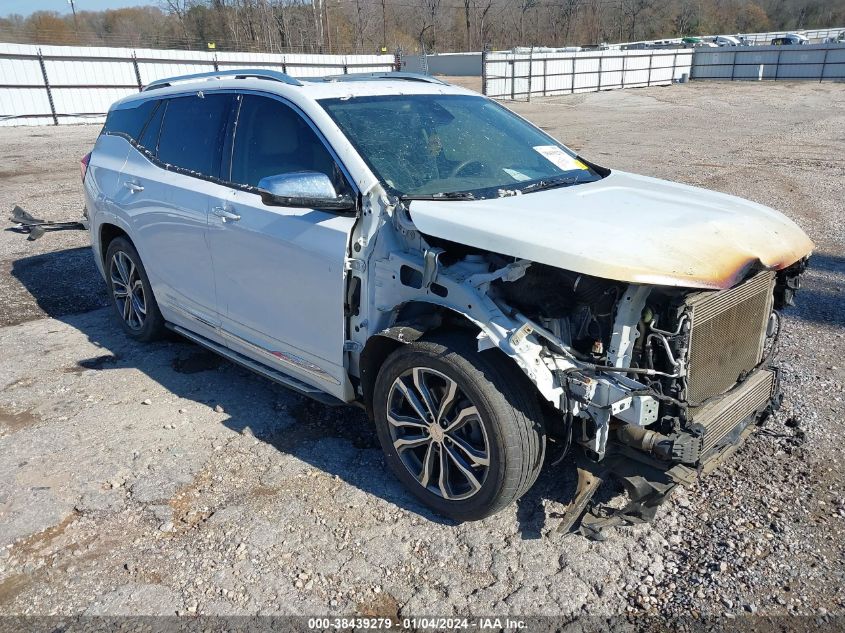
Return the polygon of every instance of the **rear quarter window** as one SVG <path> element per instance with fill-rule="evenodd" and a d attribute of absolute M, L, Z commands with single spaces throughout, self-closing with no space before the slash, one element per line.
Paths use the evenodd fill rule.
<path fill-rule="evenodd" d="M 153 113 L 151 118 L 145 126 L 138 140 L 138 144 L 150 152 L 155 155 L 157 151 L 158 141 L 162 122 L 166 107 L 166 101 L 162 100 L 158 102 L 158 106 Z"/>
<path fill-rule="evenodd" d="M 108 114 L 101 134 L 112 134 L 125 136 L 130 139 L 137 141 L 146 124 L 149 120 L 158 102 L 154 99 L 131 104 L 135 107 L 128 107 L 112 110 Z"/>

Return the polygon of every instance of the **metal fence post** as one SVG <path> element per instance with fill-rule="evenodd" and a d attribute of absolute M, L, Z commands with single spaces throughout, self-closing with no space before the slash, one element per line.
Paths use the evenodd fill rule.
<path fill-rule="evenodd" d="M 543 96 L 547 96 L 547 84 L 548 70 L 547 65 L 548 59 L 544 57 L 543 62 L 543 87 L 542 92 Z"/>
<path fill-rule="evenodd" d="M 132 60 L 136 81 L 138 86 L 139 92 L 143 90 L 143 86 L 140 73 L 136 52 L 133 49 L 132 56 Z"/>
<path fill-rule="evenodd" d="M 511 88 L 511 100 L 515 100 L 515 60 L 509 60 L 509 64 L 512 83 Z"/>
<path fill-rule="evenodd" d="M 625 79 L 626 65 L 627 55 L 623 55 L 622 58 L 621 84 L 621 89 L 624 89 L 625 85 Z M 622 52 L 621 50 L 620 53 Z"/>
<path fill-rule="evenodd" d="M 403 52 L 401 47 L 398 47 L 395 52 L 394 57 L 394 69 L 396 72 L 400 72 L 402 68 L 402 54 Z"/>
<path fill-rule="evenodd" d="M 488 95 L 488 79 L 487 72 L 488 50 L 488 45 L 484 44 L 482 47 L 481 60 L 482 94 L 486 96 Z"/>
<path fill-rule="evenodd" d="M 670 79 L 670 84 L 674 83 L 677 63 L 677 49 L 676 49 L 673 55 L 673 60 L 672 71 Z"/>
<path fill-rule="evenodd" d="M 598 59 L 599 63 L 598 74 L 597 91 L 601 91 L 602 76 L 603 60 L 603 56 L 600 52 Z"/>
<path fill-rule="evenodd" d="M 38 50 L 38 58 L 44 84 L 44 86 L 47 92 L 48 100 L 54 125 L 58 125 L 58 120 L 54 102 L 44 60 L 40 47 Z"/>
<path fill-rule="evenodd" d="M 830 48 L 826 48 L 824 54 L 821 71 L 820 74 L 819 83 L 821 83 L 822 82 L 824 78 L 827 59 Z"/>
<path fill-rule="evenodd" d="M 577 58 L 577 53 L 573 53 L 573 56 L 570 61 L 571 61 L 571 94 L 575 94 L 575 77 L 576 75 L 575 70 Z"/>
<path fill-rule="evenodd" d="M 654 51 L 653 49 L 650 53 L 649 58 L 649 62 L 647 78 L 647 87 L 650 87 L 650 83 L 651 79 L 653 65 Z"/>
<path fill-rule="evenodd" d="M 778 54 L 776 59 L 774 80 L 776 81 L 778 80 L 779 70 L 780 61 L 781 57 L 782 49 L 778 49 Z"/>
<path fill-rule="evenodd" d="M 219 72 L 219 68 L 218 59 L 216 53 L 214 53 L 213 58 L 213 67 L 215 72 Z"/>
<path fill-rule="evenodd" d="M 529 65 L 528 73 L 527 96 L 527 101 L 530 102 L 531 98 L 532 85 L 533 81 L 533 46 L 531 46 L 529 54 L 529 59 L 528 63 Z"/>

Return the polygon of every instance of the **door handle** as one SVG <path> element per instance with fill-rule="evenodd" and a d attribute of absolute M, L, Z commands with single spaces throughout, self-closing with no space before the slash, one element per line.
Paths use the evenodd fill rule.
<path fill-rule="evenodd" d="M 223 220 L 223 222 L 230 221 L 237 221 L 241 219 L 241 216 L 224 207 L 212 207 L 212 213 Z"/>
<path fill-rule="evenodd" d="M 143 191 L 144 187 L 138 183 L 129 181 L 124 181 L 124 187 L 128 189 L 132 193 L 138 193 Z"/>

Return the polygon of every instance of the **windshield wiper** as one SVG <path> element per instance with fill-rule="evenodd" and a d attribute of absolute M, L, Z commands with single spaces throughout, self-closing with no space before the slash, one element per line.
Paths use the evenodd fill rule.
<path fill-rule="evenodd" d="M 474 200 L 475 196 L 470 192 L 438 192 L 431 194 L 409 194 L 401 196 L 399 199 L 405 201 L 420 200 Z"/>
<path fill-rule="evenodd" d="M 528 185 L 518 190 L 523 194 L 526 193 L 544 190 L 559 187 L 572 185 L 578 183 L 580 179 L 578 175 L 574 177 L 544 179 Z"/>

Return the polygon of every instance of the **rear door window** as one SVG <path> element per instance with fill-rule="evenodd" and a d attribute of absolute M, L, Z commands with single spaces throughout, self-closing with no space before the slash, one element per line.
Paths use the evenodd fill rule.
<path fill-rule="evenodd" d="M 158 141 L 157 157 L 162 162 L 203 175 L 215 177 L 219 175 L 224 135 L 229 111 L 233 98 L 231 94 L 200 94 L 169 99 L 167 105 Z"/>
<path fill-rule="evenodd" d="M 133 103 L 132 106 L 113 110 L 108 113 L 102 132 L 104 134 L 112 134 L 124 136 L 137 141 L 144 127 L 149 120 L 158 102 L 155 99 Z"/>

